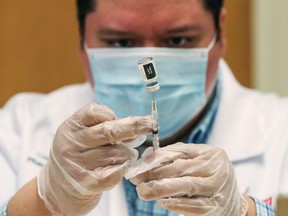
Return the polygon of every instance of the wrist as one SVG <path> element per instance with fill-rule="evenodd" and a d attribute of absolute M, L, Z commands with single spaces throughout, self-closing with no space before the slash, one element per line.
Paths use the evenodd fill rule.
<path fill-rule="evenodd" d="M 254 201 L 251 197 L 243 195 L 243 196 L 246 201 L 248 205 L 248 210 L 246 214 L 246 216 L 255 216 L 257 215 L 256 206 Z"/>
<path fill-rule="evenodd" d="M 8 204 L 7 209 L 7 215 L 12 216 L 20 215 L 39 216 L 37 215 L 46 216 L 51 216 L 51 213 L 49 212 L 41 198 L 38 196 L 36 178 L 35 178 L 29 182 L 20 189 L 11 199 Z"/>

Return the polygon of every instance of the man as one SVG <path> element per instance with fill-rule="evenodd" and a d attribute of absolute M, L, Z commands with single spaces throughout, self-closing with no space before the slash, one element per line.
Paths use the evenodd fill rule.
<path fill-rule="evenodd" d="M 15 193 L 8 203 L 8 215 L 84 215 L 143 215 L 274 215 L 270 206 L 261 201 L 267 198 L 275 197 L 281 192 L 287 192 L 287 175 L 284 171 L 287 167 L 287 147 L 288 140 L 286 129 L 288 100 L 272 96 L 265 96 L 253 91 L 242 88 L 234 79 L 229 69 L 221 58 L 225 51 L 226 45 L 224 31 L 225 11 L 222 7 L 222 1 L 196 0 L 177 0 L 163 1 L 141 0 L 136 2 L 131 0 L 114 1 L 110 0 L 84 1 L 78 0 L 80 30 L 82 38 L 81 54 L 87 74 L 87 78 L 93 90 L 87 85 L 74 86 L 61 89 L 46 96 L 36 95 L 20 95 L 10 101 L 1 112 L 1 165 L 6 174 L 1 181 L 7 182 L 8 186 L 3 186 L 7 199 Z M 162 148 L 150 153 L 147 149 L 142 159 L 135 163 L 138 152 L 131 147 L 131 141 L 137 141 L 137 137 L 151 133 L 153 122 L 149 116 L 140 117 L 149 114 L 146 109 L 150 104 L 149 100 L 144 100 L 143 83 L 134 69 L 138 59 L 147 55 L 155 56 L 161 88 L 156 94 L 156 99 L 159 103 L 160 143 Z M 151 144 L 148 138 L 147 142 L 137 149 L 141 152 Z M 125 173 L 130 175 L 130 181 L 125 180 L 121 181 Z M 96 101 L 107 106 L 95 104 L 83 105 Z M 20 191 L 15 191 L 24 184 Z M 208 143 L 202 145 L 193 143 Z"/>

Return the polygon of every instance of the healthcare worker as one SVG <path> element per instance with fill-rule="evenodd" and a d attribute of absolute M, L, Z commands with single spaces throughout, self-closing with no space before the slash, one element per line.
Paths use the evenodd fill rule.
<path fill-rule="evenodd" d="M 0 111 L 0 140 L 1 192 L 0 201 L 3 205 L 1 215 L 18 215 L 118 215 L 219 215 L 231 216 L 258 215 L 273 215 L 273 209 L 268 203 L 274 205 L 278 194 L 288 192 L 288 159 L 288 135 L 287 131 L 288 101 L 273 95 L 266 95 L 244 88 L 238 84 L 222 57 L 226 47 L 224 31 L 225 11 L 222 0 L 123 0 L 119 1 L 107 0 L 77 0 L 78 15 L 81 37 L 81 54 L 89 83 L 61 88 L 47 95 L 37 94 L 20 94 L 11 99 Z M 151 133 L 154 122 L 149 115 L 150 100 L 137 69 L 137 60 L 148 55 L 154 56 L 156 62 L 161 88 L 156 94 L 158 104 L 161 148 L 153 152 L 147 148 L 151 143 L 149 135 L 146 142 L 136 150 L 131 146 L 131 142 Z M 136 162 L 139 152 L 146 150 L 143 157 Z M 122 179 L 128 175 L 130 180 Z"/>

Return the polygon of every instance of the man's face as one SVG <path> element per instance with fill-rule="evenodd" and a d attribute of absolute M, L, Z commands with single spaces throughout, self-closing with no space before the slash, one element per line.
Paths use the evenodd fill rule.
<path fill-rule="evenodd" d="M 211 12 L 204 9 L 203 4 L 201 0 L 139 0 L 97 0 L 97 4 L 95 12 L 88 14 L 86 21 L 85 37 L 86 45 L 90 48 L 110 48 L 133 47 L 162 47 L 185 48 L 203 48 L 208 46 L 215 34 L 215 30 L 214 21 Z M 209 57 L 208 69 L 206 87 L 206 93 L 209 95 L 216 79 L 216 73 L 219 59 L 223 53 L 225 48 L 223 36 L 220 29 L 221 39 L 213 48 L 210 52 Z M 88 78 L 91 83 L 91 74 L 89 70 L 87 58 L 83 50 L 84 62 L 88 71 Z"/>

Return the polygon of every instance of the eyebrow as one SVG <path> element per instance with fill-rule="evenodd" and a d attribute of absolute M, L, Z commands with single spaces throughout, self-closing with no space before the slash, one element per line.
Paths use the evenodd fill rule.
<path fill-rule="evenodd" d="M 170 29 L 169 29 L 165 32 L 169 34 L 182 33 L 191 31 L 195 31 L 195 32 L 203 30 L 201 29 L 203 28 L 199 25 L 186 25 L 182 26 Z"/>
<path fill-rule="evenodd" d="M 203 30 L 201 29 L 203 28 L 199 25 L 186 25 L 174 28 L 173 28 L 166 30 L 166 34 L 174 34 L 188 32 L 195 31 L 195 32 Z M 99 29 L 98 32 L 99 35 L 116 36 L 120 36 L 126 37 L 124 36 L 129 36 L 133 35 L 133 33 L 124 31 L 111 28 L 101 28 L 103 29 Z"/>
<path fill-rule="evenodd" d="M 117 36 L 131 36 L 132 34 L 132 33 L 124 31 L 114 29 L 110 28 L 103 28 L 99 30 L 98 29 L 98 34 L 101 35 Z"/>

